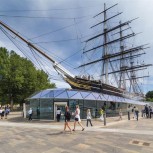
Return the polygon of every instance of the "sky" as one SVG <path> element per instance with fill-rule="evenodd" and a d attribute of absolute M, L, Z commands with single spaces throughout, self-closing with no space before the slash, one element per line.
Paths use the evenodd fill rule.
<path fill-rule="evenodd" d="M 48 54 L 63 65 L 67 69 L 73 74 L 77 73 L 75 68 L 81 64 L 80 55 L 84 45 L 83 41 L 87 39 L 95 31 L 91 31 L 90 27 L 99 21 L 93 19 L 93 16 L 103 11 L 104 3 L 109 7 L 117 3 L 116 9 L 113 13 L 119 12 L 123 12 L 120 17 L 124 22 L 135 18 L 140 17 L 135 21 L 131 25 L 133 32 L 140 33 L 137 39 L 137 44 L 149 44 L 150 49 L 147 49 L 146 54 L 143 58 L 146 64 L 153 64 L 153 37 L 153 21 L 152 17 L 153 13 L 153 0 L 55 0 L 0 0 L 0 20 L 16 30 L 16 32 L 20 34 L 30 41 L 42 48 Z M 61 80 L 61 79 L 53 68 L 51 63 L 46 62 L 46 65 L 40 67 L 49 71 L 51 81 L 56 83 L 57 87 L 62 88 L 69 88 L 70 86 Z M 0 30 L 0 46 L 5 47 L 9 50 L 13 50 L 22 56 L 26 56 L 3 34 Z M 151 76 L 142 82 L 144 94 L 148 91 L 153 90 L 153 67 L 149 67 L 146 73 Z M 36 55 L 33 60 L 39 68 L 41 64 L 40 62 L 39 65 L 35 59 L 41 59 L 45 61 L 43 57 Z M 65 59 L 67 63 L 61 62 Z M 27 52 L 26 55 L 31 56 Z"/>

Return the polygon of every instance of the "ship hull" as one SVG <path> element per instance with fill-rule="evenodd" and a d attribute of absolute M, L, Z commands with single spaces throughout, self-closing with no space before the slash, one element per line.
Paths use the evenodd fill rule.
<path fill-rule="evenodd" d="M 65 79 L 65 80 L 72 88 L 73 89 L 85 90 L 90 91 L 101 93 L 112 95 L 119 96 L 123 97 L 123 90 L 117 88 L 113 86 L 102 83 L 100 81 L 94 80 L 89 80 L 76 77 L 74 78 L 67 76 Z"/>

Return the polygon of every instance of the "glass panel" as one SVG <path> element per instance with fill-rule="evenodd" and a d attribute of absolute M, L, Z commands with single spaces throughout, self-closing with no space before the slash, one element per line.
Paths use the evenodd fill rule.
<path fill-rule="evenodd" d="M 40 98 L 47 98 L 48 94 L 50 91 L 51 90 L 46 90 L 42 91 L 42 92 L 40 96 L 42 97 Z"/>
<path fill-rule="evenodd" d="M 40 102 L 40 119 L 49 119 L 54 120 L 54 116 L 53 111 L 54 113 L 53 108 L 54 110 L 53 105 L 53 100 L 49 99 L 41 99 Z"/>
<path fill-rule="evenodd" d="M 94 111 L 93 109 L 93 114 L 95 118 L 100 117 L 99 111 L 101 107 L 102 109 L 104 106 L 105 104 L 106 106 L 106 102 L 102 101 L 97 101 L 97 109 L 96 107 Z"/>
<path fill-rule="evenodd" d="M 96 100 L 94 96 L 92 94 L 92 93 L 88 95 L 85 99 L 90 100 Z"/>
<path fill-rule="evenodd" d="M 95 98 L 98 99 L 100 95 L 101 94 L 95 93 L 94 92 L 92 93 Z"/>
<path fill-rule="evenodd" d="M 54 97 L 55 98 L 61 98 L 68 99 L 68 96 L 66 91 L 63 92 Z"/>
<path fill-rule="evenodd" d="M 84 118 L 86 118 L 87 110 L 88 109 L 90 109 L 91 114 L 94 119 L 95 117 L 95 113 L 96 105 L 96 101 L 94 101 L 84 100 L 84 111 L 83 109 Z"/>
<path fill-rule="evenodd" d="M 37 94 L 30 98 L 41 98 L 42 97 L 50 91 L 51 90 L 44 90 L 42 91 L 41 91 Z"/>
<path fill-rule="evenodd" d="M 80 111 L 80 118 L 82 119 L 86 119 L 86 116 L 84 116 L 83 111 L 84 106 L 83 105 L 83 100 L 79 100 L 78 103 L 79 103 Z"/>
<path fill-rule="evenodd" d="M 30 102 L 30 108 L 32 108 L 32 118 L 35 119 L 39 119 L 40 117 L 40 112 L 39 114 L 38 110 L 40 106 L 39 99 L 31 99 Z M 27 111 L 27 115 L 28 113 L 29 108 Z"/>
<path fill-rule="evenodd" d="M 67 91 L 69 99 L 70 98 L 73 98 L 71 97 L 75 95 L 79 92 L 77 91 L 73 91 L 69 90 L 71 91 Z"/>
<path fill-rule="evenodd" d="M 76 105 L 80 105 L 79 104 L 78 100 L 69 100 L 69 107 L 70 111 L 72 114 L 72 120 L 74 117 L 74 115 L 73 115 L 75 111 L 76 107 Z"/>
<path fill-rule="evenodd" d="M 82 97 L 85 98 L 92 93 L 90 92 L 81 92 Z"/>
<path fill-rule="evenodd" d="M 71 99 L 83 99 L 81 94 L 79 92 L 77 93 L 70 98 Z"/>
<path fill-rule="evenodd" d="M 102 95 L 98 95 L 100 96 L 97 98 L 97 100 L 101 100 L 101 102 L 104 98 L 105 101 L 105 99 Z"/>
<path fill-rule="evenodd" d="M 54 98 L 54 92 L 51 90 L 48 94 L 50 98 Z"/>
<path fill-rule="evenodd" d="M 30 100 L 29 100 L 27 101 L 26 102 L 26 116 L 28 119 L 28 111 L 30 108 Z"/>
<path fill-rule="evenodd" d="M 103 101 L 107 101 L 108 97 L 109 96 L 105 94 L 101 94 L 101 98 Z"/>
<path fill-rule="evenodd" d="M 54 90 L 54 97 L 56 97 L 60 95 L 62 93 L 66 91 L 64 90 Z"/>
<path fill-rule="evenodd" d="M 76 107 L 76 105 L 79 105 L 80 111 L 80 115 L 81 119 L 85 118 L 83 115 L 83 100 L 69 100 L 69 108 L 71 113 L 72 111 L 72 115 L 75 111 Z M 72 120 L 74 117 L 75 116 L 72 116 Z"/>

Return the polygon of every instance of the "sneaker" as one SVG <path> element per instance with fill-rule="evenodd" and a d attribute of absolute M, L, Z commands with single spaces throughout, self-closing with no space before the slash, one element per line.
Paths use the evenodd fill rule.
<path fill-rule="evenodd" d="M 76 131 L 74 129 L 71 131 Z"/>
<path fill-rule="evenodd" d="M 82 128 L 82 131 L 86 130 L 84 129 L 86 128 Z"/>

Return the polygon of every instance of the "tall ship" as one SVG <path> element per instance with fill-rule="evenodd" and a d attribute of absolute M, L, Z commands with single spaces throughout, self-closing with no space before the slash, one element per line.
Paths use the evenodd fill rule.
<path fill-rule="evenodd" d="M 52 57 L 48 55 L 41 49 L 33 43 L 26 39 L 17 32 L 12 28 L 1 21 L 0 22 L 1 29 L 4 34 L 8 35 L 8 31 L 13 35 L 27 44 L 30 49 L 34 50 L 52 62 L 54 68 L 60 75 L 73 89 L 90 91 L 123 97 L 133 98 L 134 97 L 139 97 L 143 98 L 144 95 L 139 85 L 139 79 L 145 78 L 149 75 L 140 75 L 142 70 L 146 70 L 148 66 L 151 66 L 151 64 L 139 63 L 137 59 L 144 55 L 145 51 L 148 47 L 148 44 L 137 45 L 129 43 L 137 34 L 132 31 L 130 25 L 136 18 L 125 22 L 120 21 L 116 21 L 116 19 L 122 12 L 115 14 L 110 16 L 109 10 L 110 12 L 117 4 L 107 8 L 105 3 L 103 11 L 94 16 L 93 18 L 97 18 L 97 23 L 91 26 L 91 29 L 98 28 L 97 32 L 91 37 L 84 41 L 85 46 L 82 53 L 83 57 L 83 63 L 79 66 L 75 68 L 80 71 L 79 75 L 75 75 L 63 67 L 59 62 L 55 61 Z"/>

